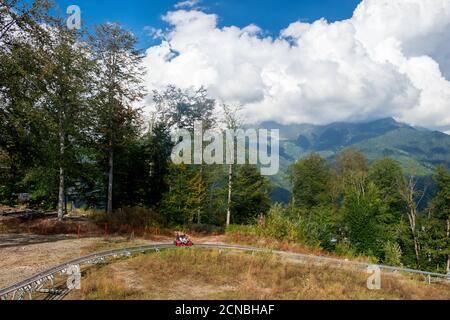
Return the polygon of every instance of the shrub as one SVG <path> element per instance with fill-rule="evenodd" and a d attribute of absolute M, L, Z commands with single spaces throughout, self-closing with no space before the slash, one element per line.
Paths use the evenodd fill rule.
<path fill-rule="evenodd" d="M 223 227 L 216 226 L 211 224 L 189 224 L 178 230 L 186 230 L 187 232 L 199 234 L 218 234 L 224 232 Z"/>
<path fill-rule="evenodd" d="M 402 256 L 402 251 L 398 243 L 389 241 L 384 244 L 383 249 L 383 254 L 384 256 L 383 263 L 387 265 L 394 266 L 402 266 L 401 260 Z"/>
<path fill-rule="evenodd" d="M 285 208 L 281 205 L 277 204 L 270 209 L 270 210 L 264 226 L 263 224 L 258 227 L 262 229 L 262 234 L 280 240 L 295 241 L 298 235 L 298 231 L 296 225 L 287 217 Z"/>
<path fill-rule="evenodd" d="M 310 208 L 309 212 L 299 217 L 297 225 L 298 227 L 298 241 L 305 244 L 313 246 L 320 246 L 326 249 L 331 249 L 331 241 L 336 231 L 336 215 L 332 207 L 328 206 L 322 206 L 318 207 Z"/>
<path fill-rule="evenodd" d="M 354 257 L 352 256 L 357 256 L 357 252 L 356 250 L 347 239 L 345 239 L 340 241 L 336 244 L 335 251 L 336 253 L 341 254 L 345 256 L 349 256 Z"/>
<path fill-rule="evenodd" d="M 162 227 L 166 225 L 166 221 L 161 215 L 150 209 L 136 207 L 134 208 L 124 208 L 116 211 L 111 215 L 104 213 L 95 212 L 92 217 L 97 224 L 102 224 L 107 223 L 110 231 L 113 232 L 123 233 L 124 232 L 128 233 L 134 231 L 142 231 L 146 229 L 157 228 Z"/>
<path fill-rule="evenodd" d="M 300 244 L 304 244 L 317 247 L 321 246 L 325 248 L 329 247 L 332 238 L 335 232 L 335 215 L 332 207 L 319 207 L 306 211 L 297 210 L 290 207 L 286 208 L 279 204 L 271 207 L 268 215 L 264 220 L 249 226 L 233 226 L 227 229 L 227 233 L 239 233 L 248 235 L 268 237 L 282 241 L 295 242 Z"/>

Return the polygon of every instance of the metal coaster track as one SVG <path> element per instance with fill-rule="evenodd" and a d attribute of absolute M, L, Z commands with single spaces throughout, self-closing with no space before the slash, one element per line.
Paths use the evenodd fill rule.
<path fill-rule="evenodd" d="M 26 298 L 31 300 L 34 294 L 39 293 L 45 293 L 56 299 L 65 297 L 70 290 L 64 289 L 58 289 L 55 285 L 55 276 L 65 276 L 68 270 L 71 266 L 90 265 L 102 263 L 108 258 L 130 257 L 134 254 L 169 249 L 176 249 L 173 244 L 155 244 L 151 245 L 111 250 L 90 254 L 54 267 L 3 289 L 0 289 L 0 300 L 22 300 Z M 255 252 L 268 253 L 303 262 L 331 265 L 337 267 L 351 267 L 361 269 L 366 269 L 374 264 L 344 260 L 328 257 L 310 255 L 297 253 L 244 246 L 232 245 L 206 244 L 197 244 L 192 248 L 197 248 L 213 250 L 234 250 L 248 252 Z M 450 281 L 450 276 L 442 274 L 411 269 L 394 267 L 381 265 L 375 265 L 383 271 L 392 273 L 395 272 L 419 275 L 424 276 L 427 282 L 436 281 Z M 46 289 L 49 285 L 51 287 Z"/>

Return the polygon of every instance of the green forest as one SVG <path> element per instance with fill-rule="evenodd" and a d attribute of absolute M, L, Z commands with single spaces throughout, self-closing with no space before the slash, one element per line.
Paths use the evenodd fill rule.
<path fill-rule="evenodd" d="M 172 86 L 161 92 L 145 92 L 142 76 L 152 72 L 141 68 L 143 53 L 137 49 L 137 38 L 118 23 L 109 23 L 87 30 L 68 30 L 64 18 L 53 14 L 51 2 L 38 0 L 30 6 L 18 0 L 1 0 L 0 10 L 0 203 L 13 206 L 25 201 L 29 207 L 56 211 L 61 221 L 72 205 L 87 210 L 104 211 L 106 215 L 113 216 L 126 209 L 143 215 L 143 223 L 149 226 L 184 227 L 239 232 L 320 248 L 343 255 L 369 257 L 378 263 L 448 273 L 450 265 L 450 171 L 444 166 L 437 166 L 434 173 L 433 186 L 422 186 L 416 177 L 407 174 L 393 158 L 383 158 L 370 163 L 357 148 L 342 149 L 333 163 L 313 153 L 291 165 L 286 178 L 291 187 L 292 197 L 288 204 L 272 203 L 270 195 L 274 188 L 255 165 L 174 165 L 170 159 L 174 143 L 170 134 L 177 129 L 193 130 L 195 122 L 202 121 L 205 129 L 219 127 L 235 129 L 243 125 L 238 107 L 222 105 L 210 97 L 206 89 L 185 90 Z M 156 110 L 149 116 L 144 113 L 144 98 L 147 94 L 153 98 Z M 430 187 L 437 190 L 431 200 L 424 196 Z"/>

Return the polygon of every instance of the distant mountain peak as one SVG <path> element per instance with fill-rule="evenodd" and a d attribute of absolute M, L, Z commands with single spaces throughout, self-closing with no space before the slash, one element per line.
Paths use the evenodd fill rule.
<path fill-rule="evenodd" d="M 391 157 L 400 163 L 407 174 L 413 174 L 417 176 L 426 176 L 432 174 L 436 165 L 444 164 L 450 167 L 450 136 L 443 133 L 402 123 L 390 117 L 363 122 L 338 122 L 325 125 L 299 124 L 282 125 L 273 121 L 261 124 L 261 127 L 269 129 L 279 129 L 281 138 L 280 144 L 281 174 L 273 179 L 278 185 L 289 190 L 289 184 L 282 178 L 290 164 L 312 152 L 317 153 L 330 161 L 334 161 L 337 154 L 344 148 L 355 147 L 362 151 L 367 159 L 371 162 L 384 157 Z"/>
<path fill-rule="evenodd" d="M 400 124 L 400 122 L 399 122 L 392 117 L 385 117 L 387 118 L 382 118 L 375 120 L 369 122 L 379 123 L 396 124 Z"/>
<path fill-rule="evenodd" d="M 336 122 L 325 125 L 301 124 L 291 124 L 285 125 L 272 121 L 263 122 L 260 126 L 267 129 L 279 129 L 282 138 L 290 140 L 300 140 L 302 146 L 310 145 L 313 146 L 315 142 L 310 139 L 320 139 L 322 136 L 323 147 L 333 144 L 340 144 L 345 145 L 349 143 L 355 143 L 362 140 L 402 128 L 414 128 L 408 125 L 397 121 L 391 117 L 362 122 Z"/>

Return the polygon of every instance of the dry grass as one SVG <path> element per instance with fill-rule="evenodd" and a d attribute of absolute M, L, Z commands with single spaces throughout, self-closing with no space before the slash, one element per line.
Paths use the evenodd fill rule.
<path fill-rule="evenodd" d="M 69 240 L 28 245 L 4 248 L 0 248 L 0 288 L 4 287 L 60 264 L 93 252 L 119 248 L 129 247 L 143 245 L 152 243 L 151 241 L 139 239 L 131 240 L 120 237 L 108 238 L 110 239 L 89 238 L 85 238 L 77 240 Z"/>
<path fill-rule="evenodd" d="M 170 231 L 164 228 L 158 227 L 164 224 L 159 215 L 152 211 L 141 208 L 128 208 L 119 210 L 112 215 L 108 215 L 104 212 L 79 210 L 75 209 L 65 216 L 64 221 L 58 221 L 55 213 L 51 214 L 47 213 L 41 217 L 31 220 L 22 219 L 16 215 L 0 216 L 0 233 L 28 233 L 40 235 L 70 234 L 77 235 L 79 229 L 81 237 L 90 237 L 108 235 L 128 235 L 133 234 L 137 237 L 148 237 L 154 235 L 168 235 Z M 0 206 L 0 212 L 14 212 L 20 209 L 15 207 Z"/>
<path fill-rule="evenodd" d="M 61 222 L 55 217 L 47 216 L 42 218 L 29 221 L 24 221 L 18 218 L 12 217 L 0 217 L 0 233 L 14 233 L 44 235 L 56 235 L 60 234 L 77 235 L 78 231 L 78 227 L 80 227 L 80 232 L 81 236 L 86 237 L 100 236 L 104 234 L 104 230 L 87 219 L 66 219 Z"/>
<path fill-rule="evenodd" d="M 371 263 L 377 263 L 370 257 L 346 255 L 328 251 L 319 247 L 313 247 L 287 241 L 282 241 L 272 238 L 259 236 L 241 232 L 230 232 L 225 234 L 224 240 L 226 243 L 244 245 L 253 246 L 271 249 L 312 255 L 342 259 L 347 259 L 353 261 Z"/>
<path fill-rule="evenodd" d="M 404 277 L 384 275 L 382 281 L 382 291 L 371 291 L 366 288 L 367 275 L 361 272 L 328 267 L 291 263 L 269 254 L 253 254 L 213 251 L 201 251 L 200 250 L 170 250 L 155 254 L 142 255 L 108 265 L 89 269 L 82 281 L 82 289 L 71 293 L 68 299 L 109 300 L 138 299 L 150 299 L 154 300 L 165 299 L 185 300 L 210 299 L 230 299 L 234 300 L 265 299 L 283 300 L 288 299 L 302 300 L 343 299 L 353 300 L 360 299 L 450 299 L 450 286 L 446 284 L 436 284 L 430 285 Z"/>

